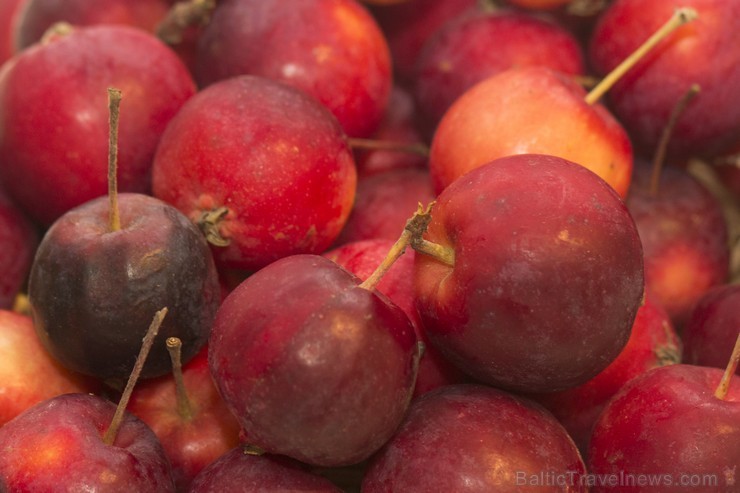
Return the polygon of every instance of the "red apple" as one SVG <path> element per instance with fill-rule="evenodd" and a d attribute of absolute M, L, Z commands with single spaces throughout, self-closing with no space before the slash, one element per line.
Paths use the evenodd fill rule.
<path fill-rule="evenodd" d="M 692 489 L 697 491 L 733 493 L 738 491 L 738 466 L 740 459 L 740 384 L 736 379 L 731 383 L 728 394 L 722 399 L 713 394 L 723 374 L 722 370 L 681 364 L 654 369 L 631 381 L 610 401 L 595 426 L 589 450 L 588 465 L 593 493 L 618 491 L 622 493 L 645 492 L 663 493 L 682 492 Z"/>
<path fill-rule="evenodd" d="M 175 492 L 169 463 L 157 438 L 145 424 L 131 414 L 126 414 L 113 444 L 104 443 L 103 436 L 112 420 L 116 407 L 112 402 L 90 394 L 73 393 L 56 397 L 37 404 L 0 428 L 0 449 L 3 453 L 0 463 L 0 487 L 4 481 L 8 491 L 93 491 L 109 493 L 152 492 Z"/>
<path fill-rule="evenodd" d="M 334 242 L 349 216 L 356 189 L 356 169 L 346 137 L 337 121 L 326 108 L 308 94 L 281 83 L 257 76 L 239 76 L 213 84 L 193 97 L 174 118 L 161 139 L 153 162 L 153 187 L 155 196 L 175 206 L 204 229 L 213 246 L 215 258 L 223 267 L 256 270 L 280 258 L 293 254 L 322 252 Z"/>
<path fill-rule="evenodd" d="M 499 492 L 587 492 L 581 481 L 586 472 L 581 456 L 568 434 L 551 414 L 530 400 L 508 394 L 498 389 L 477 385 L 456 385 L 441 388 L 426 394 L 412 404 L 407 417 L 395 435 L 372 460 L 362 484 L 363 493 L 376 493 L 392 491 L 408 493 L 425 493 L 434 491 L 482 493 Z"/>
<path fill-rule="evenodd" d="M 401 421 L 411 398 L 418 360 L 414 328 L 405 313 L 376 290 L 364 289 L 357 278 L 330 260 L 316 255 L 295 255 L 274 262 L 249 277 L 227 297 L 219 309 L 209 342 L 209 365 L 219 391 L 242 427 L 246 442 L 267 452 L 285 455 L 310 464 L 330 467 L 360 463 L 380 448 L 390 437 Z"/>
<path fill-rule="evenodd" d="M 201 87 L 237 75 L 249 74 L 273 79 L 300 89 L 313 96 L 332 111 L 347 134 L 353 137 L 368 137 L 378 126 L 384 113 L 392 85 L 390 53 L 384 36 L 369 12 L 355 0 L 226 0 L 218 4 L 199 41 L 196 59 L 196 77 Z"/>
<path fill-rule="evenodd" d="M 594 377 L 614 360 L 627 342 L 644 290 L 642 251 L 637 230 L 622 200 L 606 182 L 584 167 L 556 156 L 518 154 L 493 161 L 460 177 L 439 196 L 425 238 L 445 254 L 416 254 L 415 280 L 417 305 L 428 339 L 455 364 L 481 382 L 525 392 L 551 392 L 579 385 Z"/>
<path fill-rule="evenodd" d="M 590 59 L 597 72 L 603 74 L 609 72 L 657 29 L 678 7 L 691 6 L 698 14 L 698 18 L 691 24 L 682 27 L 648 54 L 609 91 L 608 97 L 615 114 L 642 148 L 650 152 L 654 149 L 676 101 L 695 83 L 702 89 L 677 123 L 672 141 L 669 145 L 669 153 L 676 157 L 691 155 L 715 155 L 737 143 L 737 137 L 740 132 L 740 105 L 728 103 L 729 95 L 740 93 L 740 52 L 737 48 L 740 29 L 740 0 L 615 0 L 600 16 L 589 44 Z"/>
<path fill-rule="evenodd" d="M 107 193 L 106 171 L 108 140 L 107 88 L 112 86 L 123 90 L 125 100 L 121 112 L 120 135 L 119 184 L 121 191 L 146 192 L 149 188 L 151 164 L 156 146 L 167 123 L 196 89 L 187 70 L 174 53 L 152 35 L 134 27 L 107 25 L 77 28 L 68 34 L 29 48 L 4 65 L 0 75 L 0 163 L 0 178 L 8 193 L 29 216 L 48 225 L 69 209 Z"/>

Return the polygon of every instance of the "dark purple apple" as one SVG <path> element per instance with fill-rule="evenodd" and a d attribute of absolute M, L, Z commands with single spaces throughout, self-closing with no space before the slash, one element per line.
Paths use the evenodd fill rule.
<path fill-rule="evenodd" d="M 29 280 L 29 294 L 36 330 L 45 348 L 67 368 L 102 379 L 124 379 L 130 374 L 144 334 L 153 314 L 166 306 L 170 312 L 159 331 L 163 340 L 174 335 L 183 341 L 183 361 L 189 361 L 206 343 L 220 298 L 216 268 L 207 243 L 196 226 L 175 208 L 155 198 L 140 194 L 120 194 L 119 199 L 121 229 L 112 231 L 109 221 L 109 203 L 106 197 L 96 199 L 65 213 L 47 231 L 36 253 Z M 165 344 L 159 344 L 154 347 L 142 373 L 146 378 L 170 373 L 171 363 Z"/>
<path fill-rule="evenodd" d="M 62 395 L 37 404 L 0 428 L 0 449 L 2 453 L 0 464 L 0 487 L 4 479 L 9 491 L 93 491 L 105 493 L 155 492 L 160 493 L 175 492 L 169 462 L 157 438 L 142 421 L 127 412 L 113 444 L 109 445 L 103 441 L 103 435 L 111 423 L 116 407 L 112 402 L 90 394 L 75 393 Z"/>
<path fill-rule="evenodd" d="M 281 454 L 318 466 L 336 466 L 354 464 L 366 459 L 388 440 L 401 421 L 411 398 L 418 362 L 418 353 L 413 326 L 404 312 L 376 290 L 361 288 L 359 279 L 330 260 L 316 255 L 295 255 L 274 262 L 249 277 L 226 298 L 219 309 L 209 342 L 209 365 L 219 391 L 242 427 L 245 442 L 269 453 Z"/>
<path fill-rule="evenodd" d="M 606 182 L 584 167 L 558 157 L 542 155 L 517 155 L 495 160 L 459 178 L 439 195 L 425 239 L 436 245 L 441 255 L 416 254 L 415 285 L 418 311 L 430 342 L 455 364 L 482 383 L 525 392 L 547 392 L 561 390 L 584 383 L 612 363 L 627 342 L 644 290 L 642 250 L 636 226 L 622 200 Z"/>
<path fill-rule="evenodd" d="M 588 490 L 581 483 L 586 470 L 577 448 L 565 430 L 550 413 L 533 401 L 482 385 L 455 385 L 440 388 L 424 395 L 411 406 L 408 415 L 395 435 L 372 460 L 362 483 L 362 493 L 400 492 L 409 493 L 425 493 L 433 491 L 481 493 L 500 492 L 584 492 Z"/>

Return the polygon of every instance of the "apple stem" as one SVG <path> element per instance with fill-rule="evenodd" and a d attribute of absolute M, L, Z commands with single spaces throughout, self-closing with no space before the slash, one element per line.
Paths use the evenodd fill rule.
<path fill-rule="evenodd" d="M 143 340 L 141 349 L 136 359 L 134 366 L 110 424 L 103 437 L 103 442 L 108 445 L 113 445 L 119 429 L 123 421 L 125 411 L 136 383 L 139 377 L 160 327 L 168 310 L 166 307 L 156 312 Z"/>
<path fill-rule="evenodd" d="M 416 252 L 430 256 L 443 263 L 453 268 L 455 264 L 455 257 L 453 249 L 431 242 L 422 238 L 418 238 L 413 240 L 412 241 L 411 246 Z"/>
<path fill-rule="evenodd" d="M 407 247 L 412 243 L 415 236 L 421 236 L 426 230 L 431 219 L 430 213 L 433 203 L 428 205 L 426 209 L 419 203 L 417 210 L 407 222 L 403 232 L 398 240 L 394 243 L 386 256 L 381 263 L 369 277 L 358 286 L 364 289 L 371 290 L 375 288 L 382 278 L 392 266 L 399 257 L 405 253 Z"/>
<path fill-rule="evenodd" d="M 586 95 L 585 100 L 587 104 L 591 105 L 596 103 L 613 85 L 645 55 L 661 41 L 679 27 L 698 18 L 697 12 L 691 8 L 679 8 L 674 13 L 670 19 L 639 47 L 610 73 L 595 87 Z"/>
<path fill-rule="evenodd" d="M 385 150 L 394 151 L 417 154 L 425 157 L 429 157 L 429 147 L 422 143 L 414 143 L 410 144 L 397 142 L 358 138 L 348 138 L 348 143 L 353 149 L 370 150 Z"/>
<path fill-rule="evenodd" d="M 728 364 L 717 388 L 714 396 L 721 400 L 724 400 L 729 392 L 730 384 L 732 378 L 735 373 L 740 361 L 740 332 L 739 330 L 735 345 Z"/>
<path fill-rule="evenodd" d="M 203 233 L 207 241 L 214 246 L 225 247 L 230 244 L 230 240 L 222 236 L 219 226 L 224 217 L 230 212 L 228 208 L 224 207 L 219 207 L 208 211 L 204 211 L 196 222 Z"/>
<path fill-rule="evenodd" d="M 74 31 L 74 25 L 64 21 L 60 21 L 53 24 L 47 29 L 44 32 L 40 40 L 40 44 L 45 45 L 56 40 L 57 39 L 68 35 Z"/>
<path fill-rule="evenodd" d="M 179 416 L 185 420 L 190 420 L 193 416 L 192 404 L 188 397 L 186 388 L 184 382 L 182 367 L 182 360 L 181 353 L 182 343 L 180 339 L 176 337 L 169 337 L 166 341 L 166 346 L 169 353 L 172 365 L 172 371 L 176 389 L 177 409 Z"/>
<path fill-rule="evenodd" d="M 109 143 L 108 166 L 108 185 L 109 207 L 109 228 L 112 233 L 121 229 L 118 201 L 117 172 L 118 141 L 119 119 L 119 112 L 122 95 L 121 90 L 114 88 L 108 88 L 109 124 Z"/>
<path fill-rule="evenodd" d="M 682 96 L 673 108 L 667 123 L 662 132 L 652 163 L 652 171 L 649 192 L 650 196 L 657 197 L 659 190 L 660 178 L 664 164 L 668 146 L 675 127 L 678 121 L 690 102 L 700 91 L 700 86 L 697 84 L 692 84 L 688 91 Z"/>
<path fill-rule="evenodd" d="M 183 40 L 185 31 L 192 26 L 202 26 L 208 23 L 216 6 L 216 0 L 188 0 L 175 3 L 157 27 L 156 32 L 157 37 L 165 43 L 172 46 L 180 44 Z"/>

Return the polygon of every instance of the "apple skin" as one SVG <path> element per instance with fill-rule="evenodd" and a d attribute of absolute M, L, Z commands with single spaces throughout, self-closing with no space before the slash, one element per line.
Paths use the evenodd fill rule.
<path fill-rule="evenodd" d="M 176 389 L 173 377 L 167 376 L 139 382 L 132 395 L 127 410 L 138 417 L 148 425 L 159 439 L 172 465 L 173 475 L 178 491 L 187 491 L 193 479 L 207 466 L 237 445 L 239 441 L 239 424 L 229 410 L 215 387 L 208 367 L 207 356 L 207 348 L 203 348 L 192 360 L 182 367 L 184 385 L 191 407 L 192 413 L 191 417 L 184 417 L 178 411 Z"/>
<path fill-rule="evenodd" d="M 721 368 L 725 368 L 729 359 L 740 328 L 740 284 L 727 284 L 709 289 L 695 305 L 687 322 L 682 335 L 684 342 L 684 362 L 688 364 Z M 740 376 L 740 366 L 735 373 Z"/>
<path fill-rule="evenodd" d="M 647 290 L 666 311 L 676 327 L 680 332 L 694 306 L 709 288 L 723 284 L 727 279 L 730 267 L 730 257 L 727 222 L 721 204 L 703 184 L 686 171 L 676 167 L 664 167 L 660 176 L 658 195 L 652 196 L 649 185 L 652 168 L 648 163 L 638 159 L 635 164 L 633 182 L 626 200 L 626 204 L 637 226 L 643 247 Z"/>
<path fill-rule="evenodd" d="M 33 225 L 23 212 L 18 209 L 6 196 L 4 192 L 0 189 L 0 309 L 9 309 L 13 306 L 14 300 L 26 281 L 38 241 L 38 235 Z"/>
<path fill-rule="evenodd" d="M 261 76 L 285 83 L 308 93 L 327 107 L 337 119 L 346 133 L 353 137 L 368 137 L 376 130 L 384 114 L 392 86 L 391 61 L 387 42 L 375 20 L 363 6 L 354 0 L 227 0 L 219 2 L 199 40 L 196 56 L 196 79 L 201 87 L 234 76 L 247 74 Z"/>
<path fill-rule="evenodd" d="M 593 378 L 582 385 L 560 392 L 527 396 L 546 407 L 565 427 L 582 453 L 586 454 L 593 426 L 610 399 L 630 380 L 654 368 L 681 362 L 681 340 L 672 325 L 666 312 L 647 295 L 644 303 L 638 310 L 629 340 L 623 350 L 609 366 Z"/>
<path fill-rule="evenodd" d="M 118 196 L 121 230 L 110 231 L 108 197 L 100 197 L 67 212 L 48 229 L 37 250 L 29 280 L 29 297 L 37 333 L 45 348 L 65 367 L 104 380 L 125 381 L 131 372 L 145 334 L 156 312 L 166 307 L 169 311 L 163 322 L 158 335 L 162 342 L 169 336 L 181 338 L 183 362 L 188 362 L 205 345 L 221 297 L 215 264 L 208 245 L 197 227 L 174 207 L 149 195 L 125 193 Z M 146 379 L 171 372 L 171 362 L 165 344 L 156 344 L 152 349 L 141 374 Z"/>
<path fill-rule="evenodd" d="M 722 401 L 713 394 L 724 372 L 719 369 L 680 364 L 656 368 L 632 380 L 610 401 L 595 425 L 589 450 L 588 469 L 593 475 L 654 475 L 662 480 L 669 479 L 672 483 L 652 487 L 627 484 L 618 484 L 619 493 L 647 492 L 666 493 L 687 491 L 687 487 L 679 485 L 682 475 L 714 475 L 717 483 L 696 491 L 710 491 L 714 493 L 737 493 L 737 477 L 740 458 L 740 384 L 736 378 L 731 383 L 728 396 Z M 613 492 L 615 488 L 596 484 L 592 489 L 592 493 Z"/>
<path fill-rule="evenodd" d="M 97 389 L 98 384 L 64 368 L 50 356 L 39 341 L 30 317 L 6 310 L 0 310 L 0 427 L 27 409 L 40 402 L 58 395 L 77 392 L 89 392 Z"/>
<path fill-rule="evenodd" d="M 692 7 L 698 14 L 698 19 L 682 27 L 657 46 L 619 80 L 609 91 L 608 100 L 613 111 L 643 151 L 653 152 L 674 107 L 692 84 L 699 84 L 701 91 L 688 106 L 675 126 L 668 148 L 669 155 L 676 157 L 716 155 L 736 143 L 740 128 L 740 105 L 728 103 L 728 95 L 740 93 L 740 52 L 737 48 L 740 29 L 740 0 L 731 0 L 614 0 L 599 18 L 588 46 L 590 60 L 598 75 L 607 74 L 671 17 L 675 10 L 681 7 Z"/>
<path fill-rule="evenodd" d="M 255 271 L 282 257 L 303 253 L 319 253 L 327 249 L 338 236 L 350 213 L 356 190 L 357 174 L 351 150 L 341 126 L 326 108 L 308 94 L 279 82 L 256 76 L 238 76 L 210 85 L 186 103 L 167 128 L 158 146 L 153 165 L 153 192 L 155 196 L 173 205 L 197 223 L 202 213 L 226 206 L 230 212 L 218 223 L 218 234 L 229 242 L 228 246 L 213 246 L 214 256 L 220 267 Z"/>
<path fill-rule="evenodd" d="M 45 32 L 57 22 L 67 22 L 75 26 L 83 26 L 99 24 L 123 24 L 133 26 L 154 33 L 157 26 L 169 9 L 169 4 L 167 0 L 97 0 L 93 2 L 86 0 L 66 0 L 62 2 L 55 0 L 27 0 L 27 4 L 18 19 L 16 27 L 13 33 L 15 49 L 17 53 L 43 38 Z"/>
<path fill-rule="evenodd" d="M 39 403 L 0 428 L 0 447 L 3 459 L 0 463 L 0 481 L 5 480 L 9 491 L 94 491 L 102 493 L 129 493 L 133 491 L 144 493 L 175 493 L 169 462 L 157 438 L 145 424 L 127 412 L 113 445 L 104 444 L 102 438 L 109 425 L 117 407 L 111 402 L 95 395 L 74 393 L 62 395 Z"/>
<path fill-rule="evenodd" d="M 584 100 L 587 92 L 569 77 L 543 67 L 522 67 L 508 69 L 477 84 L 461 95 L 446 112 L 439 124 L 432 140 L 429 163 L 435 190 L 438 194 L 458 177 L 477 167 L 504 156 L 530 153 L 554 155 L 577 163 L 593 171 L 613 187 L 621 197 L 625 197 L 630 183 L 633 163 L 632 147 L 629 137 L 618 121 L 600 104 L 588 105 Z"/>
<path fill-rule="evenodd" d="M 152 157 L 166 125 L 186 100 L 195 93 L 195 85 L 186 68 L 171 50 L 151 34 L 133 27 L 117 25 L 98 25 L 78 28 L 47 43 L 34 45 L 16 56 L 0 70 L 0 162 L 13 164 L 0 166 L 0 181 L 6 184 L 8 194 L 33 220 L 48 225 L 68 210 L 107 193 L 108 125 L 107 87 L 116 87 L 123 92 L 119 134 L 118 185 L 121 192 L 149 192 Z"/>
<path fill-rule="evenodd" d="M 450 492 L 488 493 L 493 492 L 584 492 L 588 490 L 579 485 L 580 477 L 586 473 L 583 461 L 575 445 L 564 429 L 550 413 L 534 402 L 491 387 L 469 384 L 443 387 L 426 394 L 413 403 L 405 420 L 395 435 L 371 461 L 362 483 L 362 493 L 376 493 L 394 491 L 407 493 Z M 527 487 L 531 475 L 544 473 L 564 475 L 565 485 L 533 485 Z"/>
<path fill-rule="evenodd" d="M 285 455 L 313 465 L 333 467 L 358 463 L 366 459 L 387 441 L 401 421 L 410 401 L 418 363 L 418 356 L 414 328 L 405 313 L 380 293 L 359 287 L 359 279 L 330 260 L 316 255 L 295 255 L 277 261 L 251 275 L 226 298 L 218 311 L 209 342 L 209 367 L 220 393 L 242 427 L 245 442 L 271 453 Z"/>
<path fill-rule="evenodd" d="M 623 203 L 611 187 L 588 169 L 558 157 L 542 155 L 514 155 L 488 163 L 462 176 L 438 197 L 425 239 L 454 250 L 454 268 L 427 255 L 416 255 L 415 278 L 416 304 L 429 340 L 450 360 L 480 382 L 522 392 L 552 392 L 582 384 L 607 367 L 625 346 L 644 292 L 643 259 L 637 228 Z"/>

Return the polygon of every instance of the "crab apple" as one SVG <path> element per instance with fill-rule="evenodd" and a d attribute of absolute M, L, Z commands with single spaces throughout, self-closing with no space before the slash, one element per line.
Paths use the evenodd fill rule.
<path fill-rule="evenodd" d="M 589 105 L 585 100 L 587 92 L 570 77 L 544 67 L 523 67 L 508 69 L 477 84 L 460 96 L 445 113 L 436 130 L 431 144 L 430 169 L 436 192 L 440 192 L 457 178 L 469 171 L 494 159 L 514 154 L 539 153 L 553 155 L 578 163 L 596 173 L 614 188 L 621 196 L 625 196 L 631 180 L 633 155 L 630 139 L 620 123 L 600 104 Z"/>
<path fill-rule="evenodd" d="M 409 493 L 439 491 L 480 493 L 499 492 L 586 492 L 580 481 L 586 472 L 583 461 L 575 445 L 565 430 L 550 413 L 534 402 L 490 387 L 469 384 L 443 387 L 426 394 L 413 403 L 405 420 L 395 435 L 371 461 L 362 483 L 362 492 L 369 493 L 395 491 Z"/>
<path fill-rule="evenodd" d="M 413 326 L 404 312 L 376 290 L 364 289 L 358 278 L 328 259 L 314 255 L 294 255 L 274 262 L 250 276 L 225 299 L 218 312 L 209 342 L 209 365 L 218 389 L 242 428 L 245 442 L 269 453 L 281 454 L 314 465 L 331 467 L 358 463 L 366 459 L 388 440 L 402 420 L 411 398 L 418 362 L 418 354 Z"/>
<path fill-rule="evenodd" d="M 0 38 L 0 65 L 12 57 L 15 53 L 13 35 L 21 12 L 24 4 L 30 0 L 6 0 L 0 3 L 0 32 L 4 34 Z"/>
<path fill-rule="evenodd" d="M 327 479 L 307 471 L 304 465 L 285 457 L 266 455 L 256 455 L 247 453 L 243 447 L 236 447 L 224 455 L 204 470 L 197 476 L 188 492 L 193 493 L 211 493 L 247 491 L 257 493 L 281 493 L 285 492 L 320 493 L 342 493 L 340 489 L 335 486 Z"/>
<path fill-rule="evenodd" d="M 58 22 L 66 22 L 74 26 L 83 26 L 99 24 L 122 24 L 137 27 L 152 33 L 169 9 L 169 3 L 165 0 L 97 0 L 92 2 L 88 0 L 66 0 L 62 2 L 55 0 L 27 0 L 27 4 L 20 15 L 13 33 L 15 50 L 20 51 L 42 39 L 46 31 Z"/>
<path fill-rule="evenodd" d="M 108 87 L 119 87 L 127 100 L 122 109 L 120 131 L 119 186 L 123 192 L 144 192 L 149 190 L 151 165 L 156 146 L 168 122 L 195 91 L 195 86 L 186 68 L 173 52 L 151 34 L 129 26 L 100 25 L 80 28 L 28 48 L 4 65 L 0 76 L 0 178 L 12 199 L 33 219 L 48 225 L 71 208 L 105 194 L 107 190 L 106 172 L 108 117 L 106 100 Z"/>
<path fill-rule="evenodd" d="M 16 206 L 6 197 L 4 192 L 0 189 L 0 309 L 8 309 L 12 307 L 14 300 L 26 281 L 38 240 L 34 226 Z"/>
<path fill-rule="evenodd" d="M 716 155 L 736 143 L 740 128 L 740 105 L 728 103 L 733 94 L 740 92 L 740 52 L 737 48 L 740 41 L 740 0 L 615 0 L 599 17 L 589 44 L 589 57 L 598 74 L 608 72 L 653 33 L 675 9 L 688 4 L 698 13 L 698 17 L 692 24 L 682 27 L 648 54 L 609 91 L 608 98 L 614 113 L 641 147 L 649 151 L 654 149 L 675 103 L 692 84 L 698 84 L 702 89 L 677 123 L 669 148 L 669 155 L 676 157 L 695 155 Z"/>
<path fill-rule="evenodd" d="M 6 310 L 0 310 L 0 427 L 30 407 L 49 398 L 66 393 L 96 391 L 96 385 L 91 381 L 62 367 L 48 354 L 39 341 L 30 317 Z"/>
<path fill-rule="evenodd" d="M 278 82 L 255 76 L 238 76 L 211 85 L 189 100 L 167 128 L 158 146 L 153 165 L 153 191 L 155 196 L 175 206 L 203 228 L 213 247 L 216 260 L 222 267 L 256 270 L 282 257 L 300 253 L 318 253 L 329 247 L 339 234 L 349 215 L 355 195 L 357 174 L 351 150 L 336 118 L 315 99 L 303 92 Z"/>
<path fill-rule="evenodd" d="M 175 491 L 168 460 L 157 438 L 144 423 L 129 413 L 125 414 L 114 444 L 108 444 L 102 439 L 116 411 L 116 406 L 104 398 L 89 394 L 73 393 L 59 396 L 39 403 L 0 428 L 0 449 L 3 453 L 0 463 L 0 487 L 3 479 L 9 491 L 94 491 L 104 493 L 153 492 L 170 493 Z"/>
<path fill-rule="evenodd" d="M 562 423 L 582 452 L 586 454 L 593 426 L 610 399 L 630 380 L 654 368 L 681 362 L 681 342 L 665 311 L 647 295 L 644 303 L 638 310 L 629 340 L 623 350 L 611 364 L 596 376 L 584 384 L 564 391 L 528 396 L 547 408 Z"/>
<path fill-rule="evenodd" d="M 593 478 L 591 492 L 596 493 L 619 491 L 623 493 L 671 493 L 691 490 L 721 493 L 738 492 L 737 474 L 740 454 L 740 381 L 729 382 L 728 393 L 722 397 L 715 395 L 715 389 L 723 376 L 721 369 L 679 364 L 654 369 L 632 380 L 611 400 L 598 419 L 593 432 L 588 455 L 587 466 Z"/>
<path fill-rule="evenodd" d="M 216 268 L 207 243 L 195 225 L 175 208 L 153 197 L 141 194 L 119 194 L 118 201 L 120 212 L 120 229 L 111 228 L 109 217 L 110 208 L 107 197 L 100 197 L 67 212 L 48 229 L 40 244 L 33 262 L 29 283 L 29 294 L 36 330 L 45 348 L 65 367 L 104 380 L 121 380 L 129 375 L 140 350 L 143 333 L 153 313 L 166 306 L 170 313 L 160 330 L 163 337 L 179 337 L 183 342 L 184 360 L 190 360 L 206 343 L 220 298 Z M 171 367 L 169 355 L 164 345 L 158 345 L 152 351 L 142 372 L 146 378 L 167 374 Z"/>
<path fill-rule="evenodd" d="M 280 81 L 309 93 L 332 111 L 347 134 L 353 137 L 366 137 L 372 134 L 382 119 L 392 86 L 391 61 L 386 39 L 374 19 L 364 7 L 355 0 L 228 0 L 219 2 L 200 38 L 196 55 L 196 79 L 202 87 L 226 78 L 246 74 L 260 76 Z"/>
<path fill-rule="evenodd" d="M 583 54 L 579 42 L 564 28 L 553 22 L 529 14 L 507 10 L 478 10 L 452 19 L 427 41 L 416 63 L 415 76 L 415 92 L 419 111 L 436 125 L 453 102 L 469 88 L 487 78 L 512 67 L 543 66 L 567 75 L 575 76 L 584 74 Z"/>
<path fill-rule="evenodd" d="M 659 178 L 657 191 L 653 191 L 651 184 L 652 168 L 641 160 L 636 160 L 632 186 L 626 200 L 626 204 L 638 228 L 644 252 L 646 285 L 647 289 L 667 312 L 677 328 L 681 329 L 694 306 L 707 290 L 725 282 L 728 276 L 730 259 L 728 227 L 721 204 L 705 186 L 687 171 L 671 166 L 663 168 Z"/>
<path fill-rule="evenodd" d="M 435 249 L 417 249 L 415 272 L 416 305 L 427 335 L 432 344 L 460 368 L 483 383 L 524 392 L 552 392 L 582 384 L 606 368 L 625 346 L 644 291 L 643 256 L 637 229 L 623 202 L 610 186 L 587 168 L 555 156 L 519 154 L 495 160 L 464 175 L 440 193 L 425 238 Z"/>
<path fill-rule="evenodd" d="M 724 368 L 732 351 L 732 347 L 740 329 L 740 284 L 725 284 L 711 289 L 702 296 L 692 310 L 682 334 L 684 342 L 684 362 L 690 364 L 704 366 Z"/>

